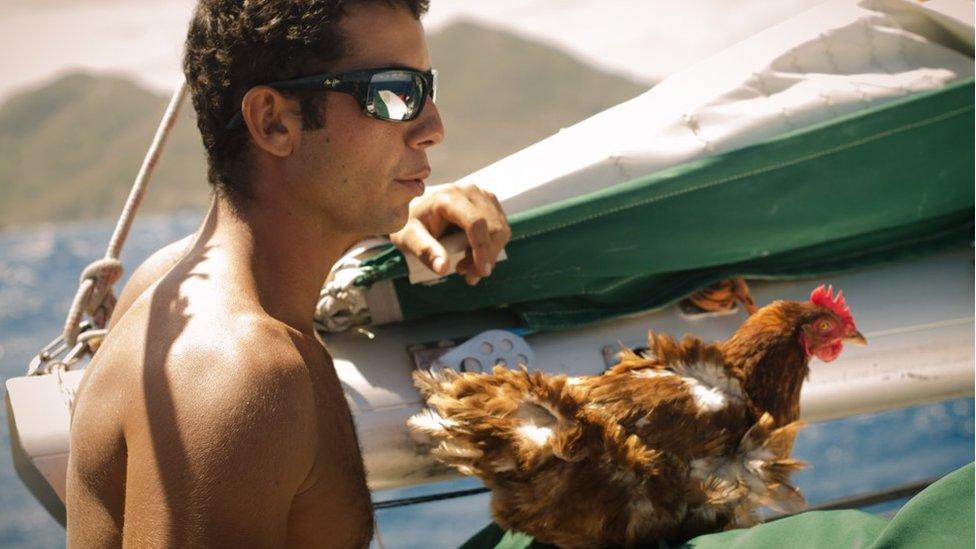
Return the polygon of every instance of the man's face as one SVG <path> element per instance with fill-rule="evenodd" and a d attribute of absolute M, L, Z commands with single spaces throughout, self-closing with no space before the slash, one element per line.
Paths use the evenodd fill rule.
<path fill-rule="evenodd" d="M 443 140 L 443 128 L 437 109 L 429 99 L 419 117 L 407 122 L 382 121 L 365 115 L 354 97 L 341 93 L 324 93 L 324 128 L 304 132 L 293 162 L 289 163 L 288 179 L 293 182 L 302 204 L 326 217 L 330 226 L 341 233 L 356 235 L 387 234 L 399 230 L 407 221 L 409 201 L 423 192 L 423 180 L 430 172 L 425 149 Z M 340 25 L 347 38 L 347 55 L 333 66 L 334 72 L 397 66 L 427 71 L 431 66 L 422 24 L 405 8 L 392 8 L 383 4 L 361 4 L 349 10 Z"/>

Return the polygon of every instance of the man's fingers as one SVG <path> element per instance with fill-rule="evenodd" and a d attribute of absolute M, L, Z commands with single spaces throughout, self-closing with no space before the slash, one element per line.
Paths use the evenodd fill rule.
<path fill-rule="evenodd" d="M 462 261 L 457 273 L 464 276 L 470 285 L 476 284 L 481 278 L 491 274 L 499 254 L 511 237 L 511 230 L 497 197 L 491 193 L 469 184 L 454 184 L 445 186 L 411 206 L 410 218 L 405 228 L 389 237 L 401 251 L 413 253 L 436 273 L 442 276 L 449 273 L 447 251 L 434 239 L 443 235 L 449 225 L 454 225 L 463 230 L 467 239 L 466 261 Z"/>
<path fill-rule="evenodd" d="M 499 202 L 494 195 L 473 185 L 457 185 L 440 197 L 438 213 L 442 218 L 464 230 L 468 238 L 469 247 L 472 252 L 474 268 L 482 277 L 490 275 L 495 264 L 498 255 L 510 238 L 511 231 Z"/>
<path fill-rule="evenodd" d="M 475 270 L 482 276 L 490 276 L 496 257 L 491 257 L 491 250 L 492 246 L 491 237 L 488 230 L 487 222 L 484 218 L 480 218 L 471 224 L 466 231 L 472 255 L 472 259 Z"/>
<path fill-rule="evenodd" d="M 443 246 L 434 238 L 423 224 L 418 222 L 410 222 L 404 229 L 397 234 L 399 242 L 394 242 L 400 249 L 414 254 L 429 268 L 439 275 L 448 275 L 449 268 L 448 255 Z"/>
<path fill-rule="evenodd" d="M 472 268 L 472 259 L 469 250 L 469 253 L 462 260 L 458 262 L 456 269 L 457 273 L 463 276 L 465 280 L 468 284 L 474 286 L 482 279 L 477 270 Z"/>

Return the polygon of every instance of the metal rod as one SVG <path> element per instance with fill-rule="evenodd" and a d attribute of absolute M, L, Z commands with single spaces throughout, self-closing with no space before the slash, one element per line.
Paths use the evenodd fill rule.
<path fill-rule="evenodd" d="M 808 507 L 798 512 L 781 514 L 770 517 L 764 522 L 770 522 L 795 515 L 802 512 L 847 509 L 855 509 L 902 498 L 914 496 L 939 479 L 939 477 L 934 477 L 881 490 L 830 501 Z M 421 496 L 389 500 L 373 503 L 374 509 L 378 510 L 420 504 L 481 494 L 491 491 L 487 487 L 478 488 Z"/>
<path fill-rule="evenodd" d="M 378 502 L 374 502 L 373 507 L 377 510 L 406 506 L 463 497 L 485 493 L 490 491 L 487 487 L 478 488 L 414 497 L 397 499 Z"/>
<path fill-rule="evenodd" d="M 769 522 L 796 515 L 803 512 L 848 509 L 856 509 L 907 497 L 913 497 L 939 479 L 941 477 L 934 477 L 885 489 L 852 496 L 826 502 L 811 506 L 797 512 L 781 514 L 769 518 L 764 522 Z"/>

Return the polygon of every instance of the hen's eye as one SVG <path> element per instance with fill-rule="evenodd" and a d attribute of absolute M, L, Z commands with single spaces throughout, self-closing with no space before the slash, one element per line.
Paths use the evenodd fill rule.
<path fill-rule="evenodd" d="M 827 321 L 820 321 L 818 324 L 818 328 L 821 332 L 825 332 L 830 330 L 831 326 L 831 324 Z"/>

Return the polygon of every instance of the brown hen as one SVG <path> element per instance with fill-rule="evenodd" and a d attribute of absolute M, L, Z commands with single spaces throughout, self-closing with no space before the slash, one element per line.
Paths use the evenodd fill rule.
<path fill-rule="evenodd" d="M 726 342 L 706 343 L 690 335 L 677 342 L 671 336 L 648 333 L 648 348 L 639 355 L 624 349 L 620 363 L 600 376 L 570 377 L 496 367 L 490 374 L 415 371 L 414 379 L 429 407 L 409 420 L 411 429 L 431 443 L 434 457 L 466 474 L 480 477 L 492 491 L 492 516 L 501 527 L 530 534 L 540 541 L 567 547 L 635 546 L 659 540 L 684 539 L 698 534 L 755 524 L 760 506 L 786 510 L 801 507 L 804 499 L 790 481 L 790 474 L 803 465 L 789 456 L 798 428 L 800 392 L 812 355 L 829 362 L 838 356 L 844 341 L 865 343 L 841 295 L 821 287 L 813 291 L 810 302 L 777 301 L 755 312 Z"/>

